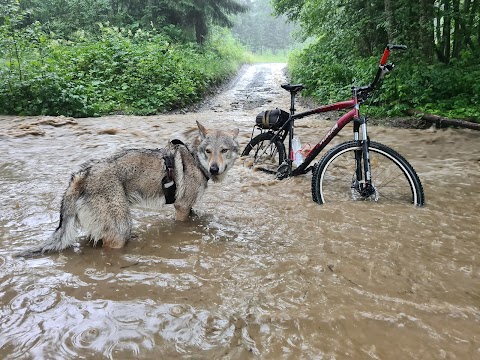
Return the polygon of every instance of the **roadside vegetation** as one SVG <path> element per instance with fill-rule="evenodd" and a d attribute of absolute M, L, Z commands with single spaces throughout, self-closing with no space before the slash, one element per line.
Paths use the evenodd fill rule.
<path fill-rule="evenodd" d="M 322 103 L 348 98 L 352 84 L 367 85 L 371 80 L 383 49 L 387 43 L 408 45 L 407 53 L 394 52 L 391 59 L 397 63 L 397 70 L 386 80 L 377 98 L 373 100 L 371 110 L 380 114 L 399 115 L 410 109 L 447 117 L 480 122 L 480 2 L 476 0 L 447 0 L 423 1 L 405 0 L 398 1 L 384 0 L 329 0 L 272 0 L 276 13 L 286 15 L 291 21 L 299 24 L 309 45 L 303 49 L 292 53 L 289 59 L 289 69 L 293 81 L 305 83 L 307 90 L 303 93 Z"/>
<path fill-rule="evenodd" d="M 1 114 L 91 116 L 115 113 L 136 114 L 152 114 L 185 107 L 201 99 L 215 86 L 235 74 L 241 64 L 248 62 L 287 62 L 291 81 L 305 83 L 306 89 L 301 94 L 322 103 L 346 99 L 352 85 L 364 85 L 371 81 L 381 52 L 387 43 L 405 44 L 409 49 L 406 53 L 396 52 L 391 55 L 398 68 L 386 80 L 380 92 L 370 103 L 370 114 L 399 116 L 411 110 L 480 123 L 480 0 L 361 0 L 186 0 L 182 1 L 116 0 L 5 0 L 0 3 L 0 110 Z"/>
<path fill-rule="evenodd" d="M 69 40 L 51 38 L 41 33 L 21 34 L 26 42 L 17 41 L 19 55 L 8 61 L 0 76 L 0 111 L 5 114 L 38 115 L 61 115 L 81 117 L 113 113 L 146 115 L 183 107 L 198 101 L 212 87 L 235 73 L 244 58 L 244 51 L 232 38 L 228 38 L 221 32 L 213 32 L 203 46 L 193 43 L 176 43 L 164 34 L 140 30 L 132 31 L 110 27 L 102 27 L 102 33 L 94 36 L 80 32 L 72 35 Z M 27 35 L 35 39 L 26 39 Z"/>
<path fill-rule="evenodd" d="M 62 115 L 80 117 L 117 113 L 147 115 L 179 108 L 189 105 L 201 99 L 210 88 L 236 73 L 240 64 L 248 60 L 246 49 L 226 30 L 213 24 L 213 19 L 209 19 L 211 26 L 199 33 L 200 25 L 193 29 L 187 25 L 173 24 L 157 29 L 155 22 L 142 23 L 142 18 L 132 21 L 126 9 L 119 20 L 114 17 L 109 19 L 124 26 L 115 26 L 108 22 L 91 22 L 91 18 L 85 18 L 83 23 L 75 26 L 65 21 L 60 21 L 61 16 L 74 16 L 70 13 L 48 17 L 49 12 L 60 11 L 61 7 L 44 8 L 52 3 L 8 0 L 0 8 L 0 113 L 27 115 Z M 109 1 L 97 1 L 98 11 L 88 8 L 91 17 L 99 16 Z M 244 11 L 243 7 L 231 1 L 230 11 Z M 85 6 L 81 0 L 64 0 L 70 5 Z"/>

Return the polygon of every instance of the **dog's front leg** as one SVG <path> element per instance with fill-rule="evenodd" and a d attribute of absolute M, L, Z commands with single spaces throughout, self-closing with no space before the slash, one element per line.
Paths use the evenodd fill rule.
<path fill-rule="evenodd" d="M 175 204 L 176 214 L 176 218 L 175 216 L 176 221 L 185 221 L 187 220 L 189 216 L 191 211 L 191 207 L 187 207 Z"/>

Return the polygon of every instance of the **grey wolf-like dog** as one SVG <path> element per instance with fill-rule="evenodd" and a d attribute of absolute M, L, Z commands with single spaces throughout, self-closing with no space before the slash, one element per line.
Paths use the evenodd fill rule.
<path fill-rule="evenodd" d="M 122 248 L 131 237 L 132 225 L 130 206 L 140 204 L 152 207 L 159 207 L 166 203 L 173 203 L 176 211 L 175 219 L 181 221 L 187 220 L 194 204 L 200 199 L 207 187 L 208 179 L 217 182 L 222 181 L 238 156 L 237 129 L 231 132 L 207 129 L 197 121 L 198 130 L 185 144 L 180 141 L 170 143 L 165 149 L 135 149 L 123 150 L 106 159 L 85 163 L 78 172 L 72 174 L 70 182 L 61 202 L 60 219 L 58 227 L 45 243 L 20 253 L 16 256 L 31 256 L 65 249 L 75 244 L 78 228 L 82 229 L 95 246 L 101 239 L 103 246 L 113 248 Z"/>

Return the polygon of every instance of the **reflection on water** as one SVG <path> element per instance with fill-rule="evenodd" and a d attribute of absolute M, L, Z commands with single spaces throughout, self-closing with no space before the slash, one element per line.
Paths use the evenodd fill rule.
<path fill-rule="evenodd" d="M 477 132 L 461 130 L 407 130 L 371 127 L 371 137 L 399 151 L 413 164 L 424 184 L 427 206 L 423 208 L 365 203 L 316 205 L 310 199 L 310 175 L 278 182 L 267 175 L 244 168 L 239 159 L 224 183 L 210 185 L 193 218 L 185 223 L 175 223 L 173 208 L 167 205 L 161 212 L 135 208 L 135 237 L 120 251 L 91 247 L 81 236 L 75 248 L 33 259 L 12 258 L 13 253 L 45 239 L 57 226 L 59 204 L 70 175 L 86 158 L 102 157 L 124 147 L 160 147 L 174 134 L 194 127 L 197 119 L 209 126 L 240 127 L 242 147 L 247 143 L 256 110 L 240 106 L 233 89 L 209 104 L 207 109 L 194 114 L 128 118 L 120 116 L 82 120 L 62 126 L 40 125 L 43 135 L 19 133 L 19 126 L 38 122 L 38 118 L 2 118 L 0 125 L 0 211 L 0 357 L 6 359 L 78 358 L 95 359 L 217 358 L 394 359 L 480 359 L 480 286 L 478 220 L 480 189 L 476 183 L 480 169 Z M 297 130 L 304 143 L 313 143 L 330 127 L 330 122 L 307 118 Z M 351 134 L 346 130 L 338 141 L 348 140 Z"/>

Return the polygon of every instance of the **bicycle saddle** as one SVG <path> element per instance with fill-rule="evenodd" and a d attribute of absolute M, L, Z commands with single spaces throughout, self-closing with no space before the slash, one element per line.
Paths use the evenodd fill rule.
<path fill-rule="evenodd" d="M 306 87 L 302 84 L 282 84 L 281 87 L 286 90 L 292 92 L 296 93 L 304 89 Z"/>

